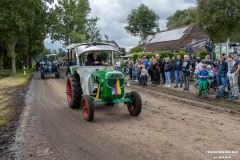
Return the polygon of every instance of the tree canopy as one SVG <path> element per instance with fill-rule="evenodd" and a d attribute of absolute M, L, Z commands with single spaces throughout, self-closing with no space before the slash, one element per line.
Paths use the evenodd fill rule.
<path fill-rule="evenodd" d="M 41 28 L 45 28 L 45 20 L 46 4 L 41 0 L 36 0 L 32 1 L 26 0 L 21 0 L 17 2 L 17 4 L 15 0 L 1 1 L 0 3 L 1 8 L 0 13 L 0 30 L 1 40 L 0 42 L 6 49 L 7 47 L 8 55 L 12 60 L 12 71 L 14 75 L 16 72 L 16 58 L 17 54 L 15 51 L 17 43 L 20 43 L 20 41 L 25 41 L 28 43 L 24 47 L 34 46 L 38 46 L 43 43 L 34 43 L 39 42 L 45 37 L 45 31 Z M 34 42 L 30 44 L 29 41 L 29 37 Z M 36 30 L 36 28 L 39 29 L 40 30 Z M 28 41 L 25 40 L 28 39 Z"/>
<path fill-rule="evenodd" d="M 129 14 L 127 18 L 128 24 L 125 28 L 127 32 L 134 36 L 140 36 L 142 42 L 145 43 L 148 36 L 154 33 L 154 29 L 159 29 L 158 27 L 158 23 L 159 17 L 153 10 L 149 9 L 146 5 L 142 4 L 136 9 L 133 9 L 131 13 Z"/>
<path fill-rule="evenodd" d="M 181 27 L 182 26 L 188 25 L 192 23 L 195 23 L 196 21 L 196 10 L 198 9 L 194 8 L 187 8 L 189 9 L 182 10 L 178 10 L 172 15 L 167 18 L 168 22 L 167 20 L 167 28 Z"/>
<path fill-rule="evenodd" d="M 71 43 L 77 42 L 81 42 L 92 41 L 100 39 L 100 32 L 98 28 L 96 28 L 96 25 L 98 18 L 88 18 L 88 16 L 91 10 L 88 0 L 59 0 L 55 7 L 50 10 L 49 23 L 49 32 L 51 39 L 55 40 L 59 40 L 64 41 L 65 45 L 69 45 Z"/>
<path fill-rule="evenodd" d="M 240 5 L 239 1 L 235 0 L 225 1 L 227 0 L 198 0 L 197 17 L 197 21 L 198 25 L 216 41 L 225 41 L 228 39 L 226 38 L 235 37 L 236 39 L 235 35 L 240 32 Z"/>

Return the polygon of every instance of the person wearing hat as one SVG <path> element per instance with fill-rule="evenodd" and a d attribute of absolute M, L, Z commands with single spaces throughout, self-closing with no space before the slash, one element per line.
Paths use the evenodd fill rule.
<path fill-rule="evenodd" d="M 165 59 L 165 63 L 164 72 L 165 70 L 166 83 L 165 87 L 166 87 L 170 88 L 171 86 L 171 79 L 172 65 L 170 61 L 170 58 L 168 57 L 166 58 Z"/>
<path fill-rule="evenodd" d="M 228 63 L 224 61 L 224 57 L 220 55 L 221 56 L 218 56 L 217 74 L 217 80 L 218 86 L 221 86 L 221 90 L 219 91 L 217 96 L 215 97 L 219 98 L 222 97 L 226 97 L 227 99 L 227 84 L 226 84 L 228 68 Z"/>
<path fill-rule="evenodd" d="M 184 81 L 185 85 L 184 83 L 184 87 L 183 91 L 189 91 L 189 85 L 190 71 L 192 69 L 191 60 L 190 62 L 189 57 L 188 55 L 184 55 L 184 59 L 182 67 L 182 69 Z"/>
<path fill-rule="evenodd" d="M 238 52 L 236 51 L 234 51 L 230 53 L 232 60 L 230 72 L 229 80 L 232 93 L 229 97 L 229 100 L 233 101 L 238 99 L 239 93 L 238 76 L 239 76 L 240 68 L 240 59 L 238 57 Z"/>

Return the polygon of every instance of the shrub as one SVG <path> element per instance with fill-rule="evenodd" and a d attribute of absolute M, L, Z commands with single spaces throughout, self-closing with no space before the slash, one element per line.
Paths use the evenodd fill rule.
<path fill-rule="evenodd" d="M 188 54 L 184 51 L 180 51 L 176 53 L 175 56 L 176 58 L 178 54 L 179 55 L 180 55 L 183 60 L 184 56 L 184 55 Z"/>
<path fill-rule="evenodd" d="M 202 59 L 205 59 L 205 56 L 208 55 L 209 55 L 207 51 L 198 51 L 200 52 L 195 52 L 194 54 L 194 58 L 196 58 L 196 55 L 199 54 Z"/>

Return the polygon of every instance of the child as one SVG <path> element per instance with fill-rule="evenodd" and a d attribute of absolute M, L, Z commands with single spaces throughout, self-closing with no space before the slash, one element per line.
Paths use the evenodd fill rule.
<path fill-rule="evenodd" d="M 145 70 L 145 65 L 143 65 L 141 70 L 141 74 L 140 75 L 141 81 L 140 85 L 147 86 L 147 79 L 148 73 L 146 69 Z"/>
<path fill-rule="evenodd" d="M 205 64 L 203 64 L 202 69 L 199 74 L 199 91 L 198 96 L 201 96 L 203 91 L 204 95 L 204 97 L 207 97 L 207 93 L 208 93 L 207 89 L 208 81 L 207 82 L 208 75 L 208 71 L 205 69 L 207 69 L 207 65 Z"/>
<path fill-rule="evenodd" d="M 213 83 L 214 79 L 214 73 L 212 69 L 211 70 L 211 65 L 207 65 L 208 77 L 208 79 L 207 80 L 209 85 L 211 85 Z"/>

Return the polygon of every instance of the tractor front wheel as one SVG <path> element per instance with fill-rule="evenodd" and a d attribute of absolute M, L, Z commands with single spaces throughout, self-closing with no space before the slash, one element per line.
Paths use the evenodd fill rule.
<path fill-rule="evenodd" d="M 60 78 L 60 74 L 61 73 L 57 72 L 55 73 L 55 77 L 59 79 Z"/>
<path fill-rule="evenodd" d="M 94 106 L 93 101 L 91 97 L 92 96 L 86 95 L 85 94 L 82 98 L 82 109 L 83 115 L 85 120 L 90 122 L 91 121 L 93 120 L 94 114 Z"/>
<path fill-rule="evenodd" d="M 138 116 L 141 112 L 142 108 L 142 101 L 140 96 L 139 93 L 138 93 L 134 91 L 130 92 L 132 103 L 127 104 L 128 110 L 130 114 L 130 115 L 134 116 Z"/>
<path fill-rule="evenodd" d="M 80 107 L 81 100 L 82 96 L 82 92 L 80 82 L 79 76 L 78 78 L 76 75 L 68 75 L 67 78 L 66 86 L 67 94 L 67 98 L 69 106 L 72 109 L 76 109 Z"/>

